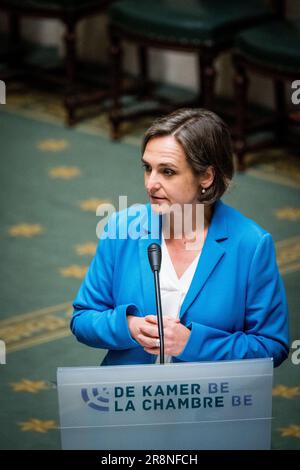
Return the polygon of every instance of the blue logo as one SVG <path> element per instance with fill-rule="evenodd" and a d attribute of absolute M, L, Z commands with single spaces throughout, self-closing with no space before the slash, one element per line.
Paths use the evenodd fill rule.
<path fill-rule="evenodd" d="M 90 407 L 98 411 L 107 412 L 109 411 L 109 398 L 105 398 L 103 395 L 109 396 L 109 392 L 106 387 L 99 391 L 98 388 L 92 388 L 88 393 L 88 389 L 85 388 L 81 389 L 81 396 L 84 402 Z"/>

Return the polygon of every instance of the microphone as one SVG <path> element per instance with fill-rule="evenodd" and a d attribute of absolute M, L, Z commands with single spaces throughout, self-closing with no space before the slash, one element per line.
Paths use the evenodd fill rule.
<path fill-rule="evenodd" d="M 156 298 L 156 302 L 158 323 L 158 328 L 160 344 L 160 364 L 164 364 L 164 341 L 163 324 L 161 302 L 160 288 L 159 277 L 159 273 L 161 265 L 161 248 L 159 244 L 154 243 L 148 246 L 148 256 L 151 269 L 154 274 L 154 278 Z"/>

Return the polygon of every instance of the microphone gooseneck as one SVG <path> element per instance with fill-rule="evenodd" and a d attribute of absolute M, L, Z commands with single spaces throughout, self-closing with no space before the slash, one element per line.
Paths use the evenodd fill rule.
<path fill-rule="evenodd" d="M 151 269 L 154 274 L 154 278 L 156 298 L 157 315 L 158 323 L 158 328 L 160 344 L 160 364 L 164 364 L 164 342 L 163 323 L 161 303 L 161 299 L 159 277 L 159 273 L 161 265 L 161 245 L 154 243 L 148 246 L 148 256 Z"/>

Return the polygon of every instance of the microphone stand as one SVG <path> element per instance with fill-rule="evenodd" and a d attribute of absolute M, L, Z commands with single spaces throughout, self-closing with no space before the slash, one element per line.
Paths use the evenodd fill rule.
<path fill-rule="evenodd" d="M 160 364 L 164 364 L 164 337 L 163 324 L 162 311 L 161 302 L 160 289 L 159 274 L 158 270 L 154 270 L 154 277 L 156 296 L 157 315 L 158 321 L 158 327 L 160 343 Z"/>
<path fill-rule="evenodd" d="M 148 248 L 148 255 L 149 261 L 152 271 L 154 274 L 154 279 L 156 298 L 157 315 L 158 323 L 158 329 L 160 344 L 160 364 L 164 364 L 164 339 L 163 322 L 161 302 L 160 286 L 159 277 L 159 273 L 161 265 L 161 248 L 159 244 L 153 243 Z"/>

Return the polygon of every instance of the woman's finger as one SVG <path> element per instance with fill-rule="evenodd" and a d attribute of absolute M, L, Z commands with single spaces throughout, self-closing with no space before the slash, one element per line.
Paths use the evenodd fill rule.
<path fill-rule="evenodd" d="M 157 337 L 153 337 L 142 335 L 144 334 L 139 334 L 137 338 L 138 342 L 145 348 L 145 347 L 153 349 L 154 348 L 158 348 L 159 344 L 158 341 L 159 341 Z"/>
<path fill-rule="evenodd" d="M 145 335 L 152 337 L 158 338 L 159 335 L 157 325 L 153 326 L 149 324 L 150 325 L 145 324 L 141 326 L 140 327 L 140 331 Z"/>
<path fill-rule="evenodd" d="M 147 315 L 146 317 L 145 315 L 145 320 L 148 322 L 153 324 L 157 324 L 158 323 L 157 318 L 156 316 L 152 315 Z"/>
<path fill-rule="evenodd" d="M 146 352 L 153 355 L 159 355 L 160 353 L 160 349 L 158 348 L 144 348 L 145 352 Z"/>

